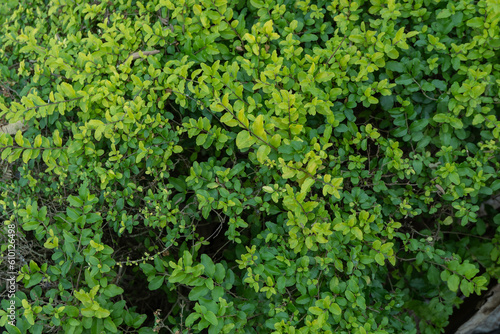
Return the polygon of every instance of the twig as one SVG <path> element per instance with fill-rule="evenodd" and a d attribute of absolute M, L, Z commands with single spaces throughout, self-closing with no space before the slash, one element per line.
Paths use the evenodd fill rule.
<path fill-rule="evenodd" d="M 127 62 L 129 58 L 132 58 L 132 60 L 135 60 L 141 57 L 140 54 L 140 52 L 135 52 L 131 54 L 130 54 L 125 61 L 121 64 L 119 65 L 122 65 Z M 141 53 L 145 56 L 154 55 L 160 53 L 160 51 L 158 50 L 155 50 L 151 51 L 144 51 Z"/>
<path fill-rule="evenodd" d="M 346 37 L 346 36 L 345 34 L 341 42 L 337 48 L 327 61 L 326 64 L 330 63 L 329 62 L 336 53 L 340 47 L 343 43 Z"/>
<path fill-rule="evenodd" d="M 431 100 L 437 101 L 437 99 L 429 97 L 424 91 L 419 83 L 413 78 L 413 80 L 419 87 L 421 91 L 424 96 Z"/>

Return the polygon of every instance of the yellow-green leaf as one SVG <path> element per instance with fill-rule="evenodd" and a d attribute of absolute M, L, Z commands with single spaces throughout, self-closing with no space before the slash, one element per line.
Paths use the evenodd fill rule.
<path fill-rule="evenodd" d="M 76 98 L 76 93 L 72 86 L 69 84 L 64 82 L 62 83 L 61 83 L 60 87 L 62 91 L 67 97 L 72 98 Z"/>
<path fill-rule="evenodd" d="M 259 162 L 263 164 L 266 160 L 269 154 L 271 149 L 270 148 L 268 145 L 261 145 L 258 150 L 256 155 Z"/>
<path fill-rule="evenodd" d="M 278 148 L 281 142 L 281 136 L 278 134 L 274 134 L 270 141 L 270 143 L 271 145 L 277 148 L 277 146 Z"/>
<path fill-rule="evenodd" d="M 9 155 L 7 159 L 8 162 L 11 163 L 17 160 L 20 156 L 23 150 L 19 148 L 17 149 L 15 149 L 11 152 L 13 153 Z"/>
<path fill-rule="evenodd" d="M 222 101 L 223 106 L 228 107 L 229 105 L 229 93 L 228 95 L 227 93 L 223 96 Z"/>
<path fill-rule="evenodd" d="M 363 233 L 359 227 L 355 226 L 356 227 L 353 227 L 351 231 L 356 238 L 360 240 L 363 240 Z"/>
<path fill-rule="evenodd" d="M 268 20 L 264 25 L 264 27 L 263 27 L 265 32 L 267 33 L 265 34 L 271 35 L 273 31 L 273 22 L 272 20 Z"/>
<path fill-rule="evenodd" d="M 3 160 L 7 159 L 7 158 L 10 154 L 12 149 L 11 147 L 8 147 L 4 148 L 1 154 L 1 159 Z"/>
<path fill-rule="evenodd" d="M 393 45 L 397 43 L 403 38 L 404 32 L 405 27 L 401 27 L 397 32 L 393 40 Z"/>
<path fill-rule="evenodd" d="M 200 16 L 202 12 L 202 7 L 198 4 L 197 4 L 193 6 L 193 12 L 196 16 Z"/>
<path fill-rule="evenodd" d="M 23 137 L 22 136 L 22 132 L 19 130 L 18 130 L 15 136 L 15 141 L 18 145 L 22 147 L 24 143 Z"/>
<path fill-rule="evenodd" d="M 236 140 L 236 144 L 239 149 L 242 149 L 250 147 L 251 145 L 255 143 L 255 138 L 251 136 L 249 132 L 245 130 L 244 130 L 238 133 Z"/>
<path fill-rule="evenodd" d="M 225 123 L 233 119 L 233 115 L 230 113 L 229 112 L 225 113 L 221 118 L 220 121 L 224 123 Z"/>
<path fill-rule="evenodd" d="M 329 307 L 329 311 L 334 315 L 340 315 L 341 313 L 341 309 L 337 303 L 332 303 Z"/>
<path fill-rule="evenodd" d="M 303 183 L 301 187 L 301 193 L 307 193 L 310 189 L 311 187 L 314 183 L 315 182 L 314 179 L 310 178 L 307 178 Z"/>
<path fill-rule="evenodd" d="M 256 117 L 255 120 L 252 125 L 252 129 L 253 133 L 265 141 L 267 140 L 267 136 L 264 129 L 263 119 L 263 115 L 260 115 Z"/>
<path fill-rule="evenodd" d="M 249 42 L 253 44 L 254 43 L 256 42 L 255 36 L 252 35 L 248 33 L 247 33 L 242 37 L 245 39 Z"/>
<path fill-rule="evenodd" d="M 57 130 L 55 130 L 53 134 L 53 136 L 54 144 L 59 147 L 63 146 L 62 145 L 62 139 L 59 135 L 59 131 Z"/>
<path fill-rule="evenodd" d="M 37 148 L 41 146 L 42 142 L 42 138 L 40 134 L 38 134 L 34 141 L 34 147 Z"/>
<path fill-rule="evenodd" d="M 31 158 L 31 154 L 33 151 L 29 149 L 26 149 L 22 154 L 22 159 L 24 163 L 28 163 L 28 162 L 30 159 Z"/>
<path fill-rule="evenodd" d="M 274 191 L 274 189 L 272 187 L 268 186 L 263 186 L 263 188 L 262 188 L 265 192 L 269 193 L 273 193 Z"/>
<path fill-rule="evenodd" d="M 319 315 L 323 313 L 324 311 L 320 308 L 316 306 L 313 306 L 309 308 L 309 312 L 315 315 Z"/>
<path fill-rule="evenodd" d="M 237 117 L 240 122 L 244 124 L 244 126 L 248 128 L 249 124 L 248 118 L 246 116 L 244 112 L 244 109 L 242 109 L 237 113 Z"/>
<path fill-rule="evenodd" d="M 384 265 L 385 263 L 385 258 L 383 254 L 381 253 L 377 253 L 375 256 L 375 261 L 380 265 Z"/>

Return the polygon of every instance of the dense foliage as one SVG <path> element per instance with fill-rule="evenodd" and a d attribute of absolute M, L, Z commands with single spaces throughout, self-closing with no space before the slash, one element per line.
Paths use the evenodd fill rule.
<path fill-rule="evenodd" d="M 500 215 L 483 203 L 500 191 L 500 106 L 500 0 L 336 0 L 332 1 L 288 0 L 11 0 L 0 3 L 0 105 L 2 124 L 22 121 L 25 126 L 14 135 L 0 133 L 1 157 L 18 176 L 1 182 L 3 230 L 15 223 L 18 231 L 19 288 L 16 295 L 17 329 L 7 326 L 10 333 L 201 333 L 376 333 L 440 333 L 463 295 L 478 294 L 500 275 Z M 8 301 L 3 299 L 0 326 L 6 325 Z"/>

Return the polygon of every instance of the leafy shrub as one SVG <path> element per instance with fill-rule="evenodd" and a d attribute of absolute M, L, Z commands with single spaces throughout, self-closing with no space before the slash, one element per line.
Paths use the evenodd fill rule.
<path fill-rule="evenodd" d="M 357 0 L 312 1 L 272 0 L 151 0 L 147 1 L 13 0 L 0 4 L 0 53 L 1 115 L 7 123 L 23 122 L 27 131 L 0 135 L 1 158 L 19 171 L 19 177 L 2 182 L 2 212 L 5 224 L 18 224 L 18 257 L 26 259 L 18 277 L 17 330 L 8 326 L 10 333 L 137 333 L 166 332 L 177 333 L 341 333 L 440 333 L 463 295 L 480 294 L 499 273 L 500 216 L 484 203 L 500 189 L 499 173 L 500 33 L 500 3 L 496 0 L 431 1 Z M 2 326 L 7 323 L 6 311 L 0 311 Z"/>

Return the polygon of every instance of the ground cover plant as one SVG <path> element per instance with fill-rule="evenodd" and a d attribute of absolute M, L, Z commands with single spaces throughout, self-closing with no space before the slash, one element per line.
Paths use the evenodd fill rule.
<path fill-rule="evenodd" d="M 15 297 L 17 327 L 8 326 L 9 299 L 3 298 L 0 325 L 15 333 L 441 333 L 464 296 L 479 294 L 500 277 L 500 216 L 485 202 L 500 192 L 499 170 L 500 1 L 496 0 L 336 0 L 332 1 L 258 0 L 127 0 L 105 1 L 67 0 L 11 0 L 0 3 L 0 114 L 3 124 L 16 124 L 15 132 L 0 132 L 1 167 L 11 172 L 1 180 L 2 266 L 6 264 L 8 228 L 16 227 L 18 287 Z"/>

